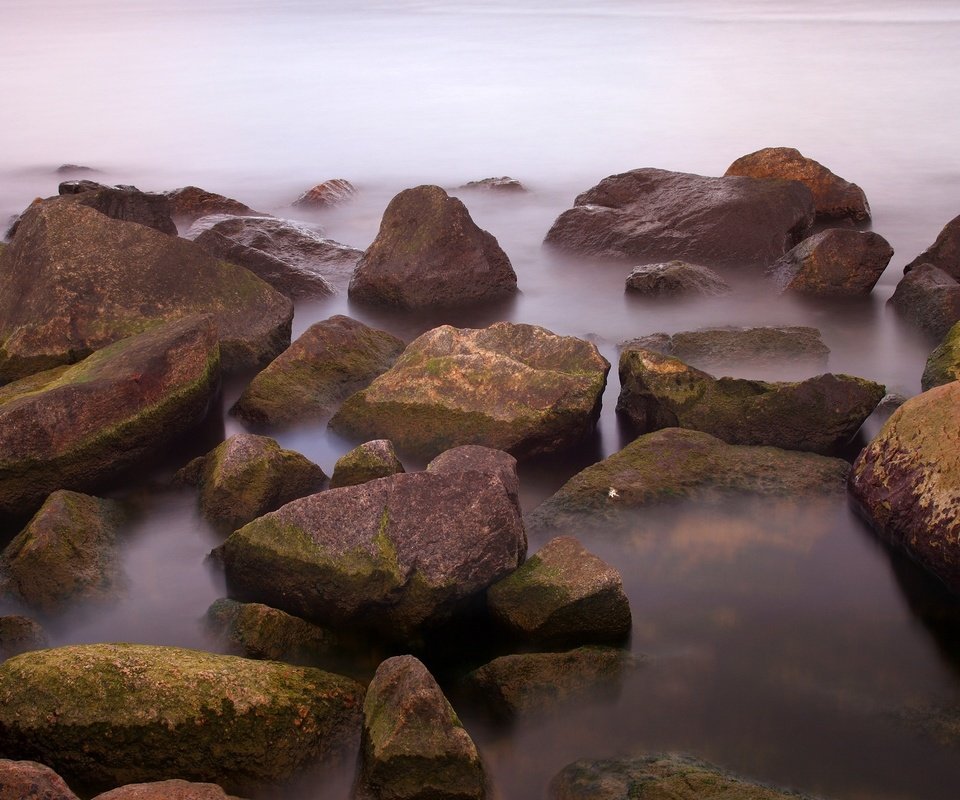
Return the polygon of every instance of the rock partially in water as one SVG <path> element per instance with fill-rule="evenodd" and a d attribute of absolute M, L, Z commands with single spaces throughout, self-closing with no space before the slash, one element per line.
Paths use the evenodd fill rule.
<path fill-rule="evenodd" d="M 233 435 L 206 455 L 193 460 L 177 474 L 178 480 L 199 487 L 201 512 L 206 519 L 219 529 L 231 531 L 293 500 L 322 490 L 327 479 L 322 469 L 299 453 L 284 449 L 273 439 L 248 433 Z"/>
<path fill-rule="evenodd" d="M 835 228 L 822 231 L 804 240 L 771 266 L 769 272 L 781 289 L 798 294 L 821 296 L 860 296 L 869 294 L 883 273 L 893 254 L 893 249 L 885 239 L 874 232 Z"/>
<path fill-rule="evenodd" d="M 343 204 L 353 199 L 357 192 L 355 186 L 345 179 L 335 178 L 323 182 L 302 193 L 291 205 L 295 207 L 313 209 L 328 208 Z"/>
<path fill-rule="evenodd" d="M 925 391 L 934 387 L 960 379 L 960 322 L 951 327 L 941 343 L 929 356 L 922 377 L 922 389 Z"/>
<path fill-rule="evenodd" d="M 621 387 L 617 408 L 643 433 L 663 428 L 678 427 L 706 432 L 732 444 L 763 445 L 828 454 L 835 453 L 852 438 L 885 394 L 884 387 L 868 380 L 844 375 L 825 374 L 799 382 L 768 382 L 729 378 L 717 379 L 672 357 L 641 349 L 627 349 L 622 352 L 619 367 Z"/>
<path fill-rule="evenodd" d="M 69 163 L 65 163 L 58 167 L 55 171 L 58 174 L 71 174 L 78 173 L 85 174 L 98 172 L 99 171 L 88 166 Z"/>
<path fill-rule="evenodd" d="M 147 783 L 131 784 L 98 795 L 92 800 L 240 800 L 227 794 L 217 784 L 190 782 L 178 779 L 172 779 Z"/>
<path fill-rule="evenodd" d="M 120 557 L 118 537 L 123 515 L 117 503 L 75 492 L 59 490 L 52 493 L 22 531 L 10 542 L 0 555 L 0 572 L 5 592 L 30 606 L 48 612 L 61 609 L 78 601 L 102 601 L 115 598 L 125 586 Z"/>
<path fill-rule="evenodd" d="M 10 757 L 34 759 L 50 765 L 74 785 L 91 793 L 131 783 L 161 780 L 173 774 L 188 780 L 213 782 L 240 794 L 259 792 L 311 766 L 326 763 L 353 747 L 359 734 L 363 687 L 350 679 L 318 670 L 170 647 L 123 644 L 100 644 L 57 648 L 23 654 L 0 664 L 0 748 Z"/>
<path fill-rule="evenodd" d="M 516 294 L 517 278 L 509 259 L 493 235 L 477 226 L 460 200 L 449 196 L 440 186 L 420 186 L 402 191 L 392 199 L 384 213 L 377 236 L 358 262 L 349 287 L 350 300 L 371 304 L 411 309 L 435 306 L 455 306 L 481 302 Z"/>
<path fill-rule="evenodd" d="M 901 279 L 888 303 L 894 307 L 899 315 L 937 339 L 943 339 L 954 324 L 960 321 L 960 283 L 948 273 L 930 263 L 917 264 Z"/>
<path fill-rule="evenodd" d="M 337 315 L 310 326 L 296 341 L 255 377 L 231 409 L 231 413 L 251 423 L 287 426 L 320 420 L 330 415 L 347 398 L 390 368 L 404 349 L 404 343 L 392 335 L 342 315 Z"/>
<path fill-rule="evenodd" d="M 409 642 L 424 628 L 447 622 L 459 612 L 480 603 L 484 589 L 516 568 L 525 558 L 526 540 L 520 514 L 498 476 L 477 472 L 442 474 L 420 472 L 395 475 L 355 486 L 333 489 L 290 503 L 234 532 L 218 550 L 224 564 L 230 596 L 263 603 L 321 624 L 373 630 L 390 639 Z"/>
<path fill-rule="evenodd" d="M 492 191 L 490 192 L 520 193 L 527 192 L 526 187 L 517 179 L 507 176 L 491 177 L 468 182 L 459 187 L 459 189 Z"/>
<path fill-rule="evenodd" d="M 59 775 L 48 767 L 32 761 L 13 761 L 6 759 L 0 759 L 0 800 L 79 800 Z"/>
<path fill-rule="evenodd" d="M 650 297 L 713 296 L 721 295 L 730 291 L 730 286 L 714 271 L 706 267 L 675 260 L 670 262 L 635 267 L 626 280 L 626 291 Z"/>
<path fill-rule="evenodd" d="M 778 789 L 729 774 L 714 766 L 690 757 L 678 755 L 650 755 L 630 758 L 593 761 L 583 760 L 570 764 L 554 777 L 549 786 L 549 800 L 771 800 L 813 800 L 809 797 L 791 791 Z"/>
<path fill-rule="evenodd" d="M 907 401 L 890 418 L 877 436 L 855 461 L 850 479 L 850 489 L 862 512 L 880 536 L 903 549 L 924 567 L 935 574 L 954 592 L 960 592 L 960 518 L 956 513 L 960 502 L 960 451 L 955 444 L 960 431 L 960 383 L 955 381 L 932 389 Z"/>
<path fill-rule="evenodd" d="M 359 800 L 480 800 L 485 796 L 484 773 L 477 748 L 433 677 L 422 663 L 411 655 L 390 658 L 381 664 L 368 688 L 364 703 L 364 723 L 358 784 L 354 796 Z"/>
<path fill-rule="evenodd" d="M 960 215 L 947 223 L 937 237 L 934 243 L 906 266 L 903 272 L 908 273 L 922 264 L 930 264 L 942 270 L 955 279 L 960 280 Z"/>
<path fill-rule="evenodd" d="M 164 453 L 172 442 L 205 420 L 220 389 L 220 363 L 217 332 L 211 319 L 192 317 L 159 326 L 106 347 L 77 364 L 49 370 L 0 388 L 0 513 L 21 515 L 35 511 L 54 490 L 98 491 L 132 467 Z"/>
<path fill-rule="evenodd" d="M 496 474 L 501 480 L 515 504 L 519 509 L 519 478 L 517 470 L 517 460 L 505 451 L 477 445 L 464 445 L 444 451 L 426 465 L 427 472 L 442 473 L 454 473 L 474 471 Z"/>
<path fill-rule="evenodd" d="M 817 219 L 847 219 L 856 222 L 868 221 L 871 215 L 868 203 L 863 190 L 858 186 L 841 178 L 820 163 L 804 156 L 794 148 L 777 147 L 763 149 L 739 158 L 728 169 L 724 175 L 800 181 L 810 189 L 813 195 Z"/>
<path fill-rule="evenodd" d="M 392 442 L 386 439 L 378 439 L 361 444 L 337 460 L 329 488 L 357 485 L 376 479 L 401 473 L 405 471 L 395 452 Z"/>
<path fill-rule="evenodd" d="M 513 573 L 490 587 L 487 594 L 489 609 L 499 624 L 515 638 L 548 646 L 569 646 L 593 643 L 620 642 L 630 635 L 632 620 L 629 602 L 624 592 L 621 575 L 615 568 L 588 551 L 572 536 L 553 538 Z"/>
<path fill-rule="evenodd" d="M 594 431 L 609 365 L 593 344 L 576 338 L 559 336 L 537 326 L 502 322 L 483 329 L 460 329 L 447 325 L 426 332 L 409 345 L 392 368 L 345 402 L 329 424 L 336 430 L 361 439 L 382 437 L 391 439 L 399 451 L 430 459 L 458 445 L 478 444 L 506 451 L 518 458 L 558 451 L 581 441 Z"/>
<path fill-rule="evenodd" d="M 0 661 L 4 660 L 28 651 L 42 649 L 48 646 L 48 640 L 45 632 L 40 624 L 30 618 L 19 615 L 0 616 Z M 0 792 L 0 800 L 3 800 L 2 792 Z"/>
<path fill-rule="evenodd" d="M 586 255 L 614 258 L 627 258 L 647 263 L 677 259 L 716 268 L 764 269 L 802 239 L 814 220 L 814 200 L 808 188 L 795 181 L 778 181 L 739 177 L 717 178 L 645 168 L 608 177 L 576 198 L 574 207 L 559 216 L 545 238 L 548 244 Z"/>
<path fill-rule="evenodd" d="M 225 214 L 242 216 L 247 215 L 264 216 L 261 212 L 254 211 L 244 203 L 217 193 L 211 192 L 195 186 L 187 186 L 165 192 L 170 205 L 171 216 L 179 223 L 189 225 L 202 217 L 214 214 Z"/>
<path fill-rule="evenodd" d="M 172 208 L 168 198 L 164 194 L 141 192 L 134 187 L 108 186 L 87 180 L 61 182 L 59 189 L 59 195 L 64 198 L 55 202 L 71 202 L 89 207 L 111 218 L 122 221 L 133 222 L 152 228 L 169 235 L 177 236 L 177 229 L 171 215 Z"/>
<path fill-rule="evenodd" d="M 243 369 L 265 364 L 288 345 L 293 311 L 292 303 L 246 270 L 214 259 L 193 243 L 131 223 L 114 220 L 80 204 L 65 203 L 63 199 L 34 206 L 25 214 L 14 242 L 0 254 L 0 380 L 11 380 L 61 364 L 76 362 L 98 349 L 157 324 L 199 313 L 214 315 L 219 334 L 225 371 Z"/>

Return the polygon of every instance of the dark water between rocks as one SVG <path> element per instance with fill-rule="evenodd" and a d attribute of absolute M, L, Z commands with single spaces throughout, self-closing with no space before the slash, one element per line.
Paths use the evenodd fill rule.
<path fill-rule="evenodd" d="M 593 339 L 613 364 L 623 339 L 714 325 L 814 325 L 832 351 L 828 368 L 881 381 L 892 391 L 915 395 L 931 342 L 899 323 L 884 306 L 903 268 L 960 209 L 960 116 L 955 114 L 960 10 L 955 3 L 827 2 L 489 2 L 244 2 L 7 0 L 0 29 L 4 122 L 0 127 L 0 216 L 5 219 L 35 197 L 55 194 L 61 162 L 86 163 L 102 171 L 94 179 L 160 190 L 193 183 L 285 217 L 298 193 L 326 177 L 347 177 L 361 188 L 356 203 L 312 217 L 331 238 L 363 249 L 372 240 L 387 202 L 398 189 L 428 181 L 450 187 L 489 175 L 512 174 L 532 190 L 519 195 L 460 194 L 478 223 L 496 235 L 516 269 L 522 294 L 502 306 L 433 315 L 376 313 L 350 304 L 345 295 L 297 307 L 294 336 L 316 321 L 342 312 L 408 339 L 440 323 L 479 327 L 505 318 Z M 615 693 L 503 728 L 463 709 L 500 797 L 540 797 L 554 772 L 573 759 L 669 750 L 688 752 L 738 772 L 838 800 L 954 799 L 960 782 L 959 749 L 939 744 L 901 720 L 904 709 L 960 703 L 960 616 L 934 583 L 876 541 L 841 501 L 826 504 L 752 503 L 718 512 L 686 506 L 642 514 L 635 535 L 584 537 L 584 545 L 621 569 L 635 615 L 631 651 L 648 659 Z M 775 297 L 761 280 L 741 279 L 732 295 L 704 301 L 645 303 L 623 295 L 627 265 L 559 257 L 540 248 L 545 231 L 574 196 L 610 173 L 647 165 L 719 176 L 737 156 L 774 144 L 793 146 L 864 187 L 874 212 L 873 226 L 897 251 L 874 295 L 864 302 L 806 303 Z M 225 587 L 204 557 L 220 540 L 198 516 L 194 494 L 145 487 L 133 490 L 141 513 L 126 535 L 127 598 L 113 607 L 81 608 L 45 621 L 55 644 L 122 640 L 210 648 L 198 620 Z M 523 468 L 523 505 L 532 508 L 578 470 L 626 443 L 613 411 L 619 386 L 613 369 L 596 438 L 577 452 Z M 327 470 L 351 445 L 318 425 L 277 435 Z M 754 377 L 805 377 L 789 365 L 765 373 L 732 367 L 730 373 Z M 346 788 L 303 788 L 303 798 L 340 796 Z M 229 416 L 211 440 L 244 429 Z M 225 387 L 225 408 L 243 389 L 240 382 Z M 170 464 L 209 448 L 199 441 Z M 356 670 L 368 676 L 377 663 L 371 657 Z M 462 664 L 474 667 L 477 654 L 464 649 Z"/>

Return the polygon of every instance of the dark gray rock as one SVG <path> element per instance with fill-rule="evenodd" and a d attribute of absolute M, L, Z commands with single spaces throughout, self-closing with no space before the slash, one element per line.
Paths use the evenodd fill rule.
<path fill-rule="evenodd" d="M 113 219 L 141 224 L 169 235 L 177 236 L 177 229 L 171 215 L 171 206 L 167 197 L 162 194 L 142 192 L 133 187 L 110 187 L 87 180 L 61 182 L 58 193 L 68 201 L 87 206 Z"/>
<path fill-rule="evenodd" d="M 885 239 L 874 232 L 835 228 L 822 231 L 804 240 L 771 266 L 769 272 L 780 288 L 792 293 L 820 296 L 860 296 L 869 294 L 883 273 L 893 254 L 893 249 Z"/>
<path fill-rule="evenodd" d="M 490 191 L 495 192 L 518 193 L 522 193 L 527 191 L 526 187 L 517 179 L 507 176 L 491 177 L 468 182 L 459 187 L 460 189 Z"/>

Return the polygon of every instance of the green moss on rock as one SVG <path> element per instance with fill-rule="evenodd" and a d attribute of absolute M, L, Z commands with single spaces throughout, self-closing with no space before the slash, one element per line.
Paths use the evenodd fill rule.
<path fill-rule="evenodd" d="M 391 442 L 385 439 L 380 439 L 361 444 L 337 460 L 331 480 L 331 489 L 360 484 L 372 480 L 404 472 L 404 468 L 397 457 Z"/>
<path fill-rule="evenodd" d="M 929 356 L 922 377 L 922 387 L 924 391 L 960 379 L 960 322 L 951 327 L 941 343 Z"/>

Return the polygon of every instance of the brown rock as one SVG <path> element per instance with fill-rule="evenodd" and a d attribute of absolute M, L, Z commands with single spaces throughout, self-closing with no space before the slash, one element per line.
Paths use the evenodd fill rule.
<path fill-rule="evenodd" d="M 520 181 L 514 178 L 506 176 L 501 177 L 491 177 L 474 181 L 470 181 L 458 188 L 463 189 L 515 193 L 522 193 L 528 191 Z"/>
<path fill-rule="evenodd" d="M 463 445 L 445 451 L 428 463 L 425 470 L 436 473 L 453 473 L 475 471 L 497 474 L 510 495 L 519 509 L 519 479 L 517 469 L 517 460 L 505 451 L 477 445 Z"/>
<path fill-rule="evenodd" d="M 857 296 L 869 294 L 883 273 L 893 254 L 893 249 L 884 238 L 873 232 L 848 229 L 827 229 L 804 240 L 770 267 L 769 272 L 781 289 L 800 294 L 824 296 Z"/>
<path fill-rule="evenodd" d="M 93 800 L 238 800 L 238 798 L 227 795 L 221 787 L 215 784 L 190 782 L 178 779 L 146 783 L 132 784 L 117 788 L 96 796 Z"/>
<path fill-rule="evenodd" d="M 666 263 L 647 265 L 634 268 L 626 280 L 626 291 L 651 297 L 671 297 L 696 295 L 707 296 L 717 296 L 730 291 L 730 287 L 716 272 L 705 267 L 674 260 Z"/>
<path fill-rule="evenodd" d="M 7 659 L 28 651 L 44 648 L 48 646 L 48 639 L 41 625 L 30 618 L 18 615 L 0 616 L 0 661 Z M 5 800 L 2 790 L 0 788 L 0 800 Z"/>
<path fill-rule="evenodd" d="M 291 204 L 296 207 L 315 209 L 324 208 L 340 205 L 352 199 L 357 192 L 356 188 L 347 180 L 338 178 L 325 181 L 304 192 Z"/>
<path fill-rule="evenodd" d="M 179 222 L 189 225 L 201 217 L 213 214 L 248 215 L 264 216 L 259 212 L 254 211 L 243 203 L 220 194 L 210 192 L 195 186 L 186 186 L 165 193 L 170 205 L 170 212 L 172 217 Z"/>
<path fill-rule="evenodd" d="M 330 487 L 335 488 L 356 485 L 380 478 L 405 472 L 404 467 L 397 457 L 391 441 L 384 439 L 379 439 L 361 444 L 340 458 L 335 465 Z"/>
<path fill-rule="evenodd" d="M 936 339 L 943 339 L 954 324 L 960 321 L 960 283 L 946 272 L 930 264 L 920 264 L 915 266 L 901 279 L 888 303 L 895 308 L 898 314 Z"/>
<path fill-rule="evenodd" d="M 176 236 L 178 231 L 171 217 L 171 207 L 167 198 L 161 194 L 141 192 L 133 187 L 111 187 L 87 180 L 63 182 L 59 188 L 59 194 L 67 198 L 65 202 L 72 202 L 89 207 L 113 219 L 141 224 L 169 235 Z"/>
<path fill-rule="evenodd" d="M 914 268 L 923 264 L 930 264 L 942 270 L 955 279 L 960 280 L 960 215 L 946 224 L 937 237 L 934 243 L 905 267 L 904 272 L 908 273 Z"/>
<path fill-rule="evenodd" d="M 14 761 L 0 758 L 0 800 L 78 800 L 77 796 L 72 792 L 60 776 L 50 768 L 32 761 Z"/>

